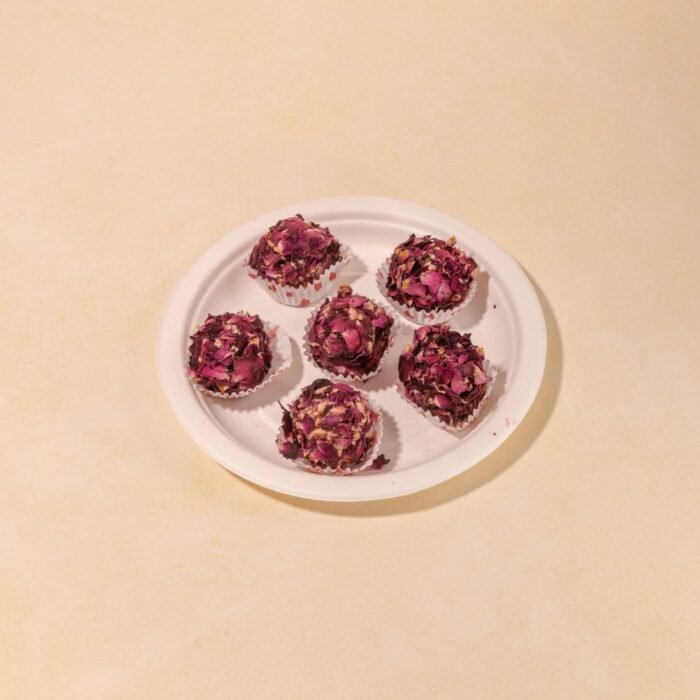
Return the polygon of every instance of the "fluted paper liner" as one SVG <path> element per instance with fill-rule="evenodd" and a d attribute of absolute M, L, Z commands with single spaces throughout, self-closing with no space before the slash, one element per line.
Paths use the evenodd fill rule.
<path fill-rule="evenodd" d="M 318 365 L 312 353 L 308 338 L 317 312 L 317 310 L 311 313 L 306 323 L 303 342 L 303 351 L 307 360 L 321 371 L 325 375 L 334 380 L 343 382 L 354 381 L 364 382 L 378 374 L 381 370 L 392 346 L 393 346 L 397 332 L 398 324 L 398 320 L 394 314 L 384 306 L 380 305 L 393 321 L 390 331 L 387 347 L 381 357 L 376 369 L 368 374 L 361 375 L 334 373 Z"/>
<path fill-rule="evenodd" d="M 247 258 L 243 265 L 247 274 L 275 300 L 287 306 L 300 307 L 308 306 L 329 295 L 341 271 L 348 263 L 352 256 L 348 247 L 340 244 L 340 259 L 328 268 L 314 281 L 304 286 L 296 287 L 285 285 L 266 279 L 256 270 L 250 267 Z"/>
<path fill-rule="evenodd" d="M 437 427 L 444 429 L 450 432 L 458 432 L 464 429 L 477 418 L 491 393 L 498 373 L 488 360 L 484 360 L 484 370 L 490 380 L 485 395 L 469 417 L 464 421 L 456 425 L 450 425 L 442 421 L 434 415 L 416 404 L 406 395 L 404 386 L 400 379 L 396 381 L 395 386 L 402 399 Z"/>
<path fill-rule="evenodd" d="M 477 277 L 480 269 L 478 265 L 475 271 L 465 299 L 458 305 L 451 309 L 434 311 L 418 310 L 409 306 L 401 304 L 389 296 L 386 284 L 388 278 L 391 256 L 381 264 L 376 274 L 376 282 L 380 292 L 384 298 L 395 310 L 412 323 L 419 325 L 428 325 L 446 322 L 464 309 L 475 296 L 478 285 Z M 460 248 L 467 256 L 468 254 Z"/>
<path fill-rule="evenodd" d="M 339 468 L 325 467 L 321 467 L 312 464 L 308 461 L 303 459 L 290 460 L 297 466 L 306 470 L 319 474 L 341 476 L 350 476 L 368 470 L 379 455 L 383 438 L 383 420 L 381 408 L 364 392 L 356 389 L 365 399 L 377 417 L 376 430 L 376 441 L 374 446 L 367 458 L 362 464 L 356 467 Z M 277 436 L 277 441 L 282 441 L 284 436 L 281 424 Z"/>

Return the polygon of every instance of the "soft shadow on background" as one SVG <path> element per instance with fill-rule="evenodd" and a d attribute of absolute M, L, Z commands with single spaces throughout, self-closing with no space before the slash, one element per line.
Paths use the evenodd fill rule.
<path fill-rule="evenodd" d="M 253 484 L 248 485 L 266 495 L 293 506 L 324 514 L 366 517 L 397 515 L 426 510 L 466 495 L 487 484 L 512 466 L 531 446 L 547 424 L 555 409 L 561 384 L 563 365 L 563 352 L 562 341 L 557 321 L 552 308 L 544 293 L 533 279 L 528 275 L 531 283 L 536 292 L 544 313 L 548 337 L 547 356 L 543 379 L 539 392 L 531 409 L 511 436 L 489 456 L 463 473 L 443 483 L 421 492 L 393 499 L 354 503 L 345 503 L 316 501 L 280 494 Z"/>

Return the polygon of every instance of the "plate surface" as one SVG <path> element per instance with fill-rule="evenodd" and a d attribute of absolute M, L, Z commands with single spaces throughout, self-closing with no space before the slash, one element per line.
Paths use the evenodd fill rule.
<path fill-rule="evenodd" d="M 432 209 L 404 201 L 372 197 L 343 197 L 302 202 L 272 211 L 236 228 L 210 248 L 185 274 L 166 305 L 158 337 L 157 365 L 162 388 L 182 426 L 196 443 L 217 462 L 242 477 L 272 490 L 317 500 L 358 501 L 396 497 L 425 489 L 463 472 L 488 455 L 510 435 L 532 405 L 543 376 L 546 352 L 546 329 L 543 314 L 535 292 L 517 262 L 491 240 L 462 221 Z M 383 451 L 392 462 L 381 471 L 347 477 L 319 475 L 300 470 L 277 453 L 275 440 L 282 414 L 277 402 L 290 403 L 302 387 L 322 374 L 302 357 L 303 329 L 311 309 L 286 307 L 274 301 L 245 274 L 242 265 L 255 241 L 277 220 L 297 213 L 327 227 L 350 248 L 354 257 L 339 278 L 339 283 L 351 284 L 355 291 L 382 301 L 375 282 L 375 271 L 395 246 L 413 232 L 446 238 L 454 234 L 462 247 L 473 254 L 481 269 L 476 297 L 451 323 L 454 328 L 472 333 L 472 341 L 482 346 L 499 373 L 493 391 L 477 420 L 462 433 L 454 434 L 433 426 L 399 397 L 393 386 L 397 376 L 398 356 L 417 328 L 405 321 L 382 371 L 363 386 L 382 408 L 384 427 Z M 207 315 L 241 309 L 259 314 L 263 319 L 278 324 L 292 337 L 293 365 L 268 385 L 246 398 L 228 401 L 204 396 L 192 388 L 183 371 L 189 336 Z"/>

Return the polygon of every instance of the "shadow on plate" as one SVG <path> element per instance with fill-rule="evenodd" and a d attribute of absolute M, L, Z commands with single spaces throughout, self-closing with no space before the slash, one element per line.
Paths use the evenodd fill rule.
<path fill-rule="evenodd" d="M 468 331 L 479 323 L 486 312 L 488 297 L 490 275 L 485 271 L 481 271 L 478 275 L 477 280 L 478 284 L 475 296 L 467 305 L 467 306 L 454 317 L 454 325 L 459 328 Z"/>
<path fill-rule="evenodd" d="M 357 383 L 357 386 L 371 395 L 374 392 L 391 388 L 398 379 L 398 357 L 397 344 L 396 342 L 387 355 L 383 366 L 380 372 L 376 375 L 363 383 Z"/>
<path fill-rule="evenodd" d="M 339 274 L 338 279 L 338 286 L 343 285 L 348 285 L 350 286 L 364 275 L 368 270 L 367 265 L 359 258 L 354 253 L 353 256 L 348 263 Z"/>
<path fill-rule="evenodd" d="M 253 484 L 248 484 L 256 490 L 291 506 L 329 515 L 357 517 L 376 517 L 407 514 L 431 509 L 469 494 L 487 484 L 502 474 L 520 459 L 534 443 L 549 421 L 555 408 L 560 390 L 564 359 L 561 335 L 554 312 L 544 293 L 534 281 L 530 278 L 543 310 L 548 334 L 548 343 L 545 370 L 540 390 L 529 412 L 511 436 L 489 456 L 463 473 L 449 480 L 421 492 L 392 499 L 351 503 L 316 501 L 289 496 L 273 492 Z M 498 400 L 498 385 L 494 396 Z"/>
<path fill-rule="evenodd" d="M 390 463 L 382 468 L 382 473 L 392 470 L 394 465 L 398 459 L 400 452 L 400 445 L 398 423 L 394 417 L 384 409 L 382 409 L 383 435 L 382 441 L 380 445 L 380 454 L 383 454 L 390 459 Z M 369 471 L 361 473 L 351 478 L 365 478 L 371 476 L 374 471 Z"/>

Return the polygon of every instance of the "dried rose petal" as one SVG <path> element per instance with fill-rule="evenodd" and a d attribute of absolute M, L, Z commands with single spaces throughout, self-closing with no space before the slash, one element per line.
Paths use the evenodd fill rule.
<path fill-rule="evenodd" d="M 456 307 L 465 300 L 477 271 L 477 264 L 474 259 L 463 253 L 455 244 L 455 239 L 444 240 L 430 236 L 417 237 L 413 233 L 408 240 L 397 246 L 391 257 L 386 285 L 388 296 L 400 304 L 415 308 L 421 311 L 446 310 Z"/>
<path fill-rule="evenodd" d="M 373 461 L 370 468 L 376 470 L 381 470 L 384 466 L 388 465 L 390 461 L 384 454 L 379 454 Z"/>
<path fill-rule="evenodd" d="M 318 366 L 333 373 L 351 377 L 362 377 L 375 371 L 388 347 L 389 341 L 394 320 L 383 308 L 365 296 L 355 295 L 349 286 L 343 285 L 338 290 L 337 296 L 326 300 L 315 315 L 308 334 L 308 343 L 311 354 Z"/>
<path fill-rule="evenodd" d="M 379 417 L 372 409 L 359 391 L 343 383 L 334 383 L 326 379 L 318 379 L 303 389 L 297 399 L 287 408 L 282 405 L 283 413 L 281 433 L 277 440 L 278 449 L 283 456 L 292 459 L 303 459 L 318 468 L 328 468 L 340 472 L 361 466 L 371 454 L 377 441 L 377 428 Z M 380 468 L 389 461 L 383 455 L 372 463 L 375 468 Z"/>
<path fill-rule="evenodd" d="M 460 425 L 469 418 L 485 397 L 490 380 L 484 369 L 484 356 L 483 349 L 472 344 L 470 334 L 461 334 L 444 325 L 422 326 L 415 331 L 412 345 L 408 346 L 399 359 L 399 379 L 404 388 L 406 397 L 420 408 L 429 412 L 443 422 L 451 426 Z"/>
<path fill-rule="evenodd" d="M 261 383 L 271 368 L 272 357 L 269 341 L 262 322 L 258 316 L 241 313 L 226 313 L 215 316 L 209 315 L 204 322 L 190 338 L 188 372 L 188 377 L 208 391 L 225 394 L 234 394 L 254 387 Z"/>
<path fill-rule="evenodd" d="M 264 278 L 279 284 L 296 288 L 307 285 L 320 277 L 322 273 L 341 259 L 340 244 L 328 229 L 311 222 L 306 222 L 301 214 L 279 221 L 261 237 L 251 252 L 248 264 Z"/>

